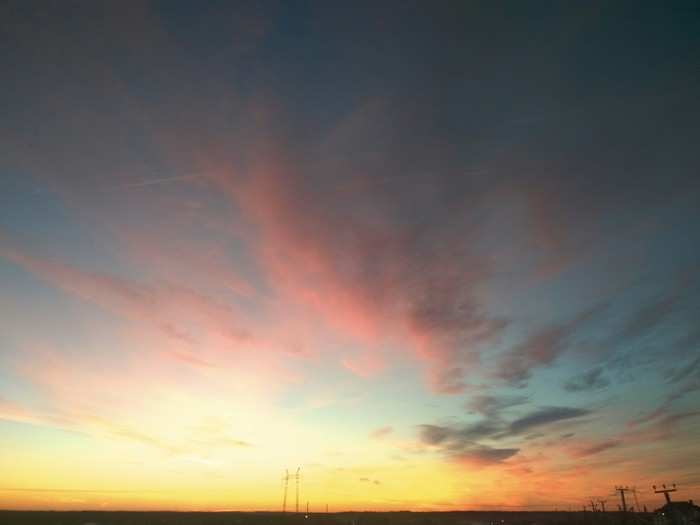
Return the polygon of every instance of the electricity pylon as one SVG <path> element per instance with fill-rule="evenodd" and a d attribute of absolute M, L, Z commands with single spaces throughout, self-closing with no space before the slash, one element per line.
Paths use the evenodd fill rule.
<path fill-rule="evenodd" d="M 285 482 L 284 487 L 283 511 L 283 513 L 286 513 L 287 500 L 288 488 L 289 476 L 290 478 L 289 473 L 287 469 L 285 469 L 286 475 L 282 478 Z"/>
<path fill-rule="evenodd" d="M 288 492 L 288 487 L 290 476 L 288 469 L 285 469 L 285 475 L 282 479 L 284 480 L 284 492 L 283 509 L 283 513 L 286 513 Z M 299 492 L 300 470 L 300 466 L 296 472 L 294 478 L 296 486 L 296 493 L 295 510 L 298 514 L 299 510 Z"/>

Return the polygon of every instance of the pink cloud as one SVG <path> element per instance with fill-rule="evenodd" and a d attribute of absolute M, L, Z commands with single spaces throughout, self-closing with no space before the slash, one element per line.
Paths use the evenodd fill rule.
<path fill-rule="evenodd" d="M 113 342 L 117 350 L 101 347 L 57 348 L 45 343 L 37 343 L 24 347 L 22 356 L 8 362 L 8 369 L 31 386 L 42 403 L 32 405 L 0 400 L 0 417 L 59 428 L 111 441 L 120 441 L 155 449 L 167 456 L 198 452 L 204 454 L 213 449 L 247 447 L 252 444 L 235 433 L 237 429 L 229 418 L 230 408 L 225 399 L 241 403 L 236 420 L 241 421 L 244 409 L 254 410 L 258 403 L 266 403 L 273 393 L 276 378 L 260 374 L 260 370 L 240 361 L 235 368 L 227 361 L 221 370 L 187 360 L 188 370 L 184 373 L 177 360 L 163 361 L 162 352 L 153 351 L 149 342 L 133 338 Z M 209 421 L 213 418 L 223 423 L 216 425 L 196 426 L 197 421 Z"/>
<path fill-rule="evenodd" d="M 109 321 L 100 320 L 94 325 L 88 317 L 83 319 L 83 335 L 79 342 L 65 343 L 23 340 L 24 351 L 7 363 L 8 370 L 27 382 L 47 405 L 41 413 L 32 408 L 26 415 L 46 424 L 91 432 L 148 444 L 148 438 L 155 440 L 151 444 L 166 451 L 183 446 L 181 441 L 162 436 L 162 428 L 152 428 L 161 413 L 172 410 L 172 404 L 186 401 L 183 406 L 199 403 L 216 414 L 222 399 L 233 399 L 251 408 L 259 405 L 274 406 L 274 401 L 291 385 L 300 383 L 301 377 L 288 366 L 299 357 L 281 358 L 282 333 L 271 330 L 260 337 L 252 337 L 244 326 L 249 324 L 248 318 L 232 305 L 186 287 L 170 283 L 144 284 L 100 272 L 89 272 L 54 260 L 42 259 L 13 250 L 4 256 L 66 291 L 113 314 L 118 323 L 116 331 Z M 106 420 L 104 424 L 95 419 L 95 413 Z"/>
<path fill-rule="evenodd" d="M 88 272 L 57 261 L 39 259 L 24 253 L 14 251 L 4 254 L 7 258 L 38 274 L 54 284 L 121 317 L 135 321 L 147 323 L 171 339 L 191 343 L 196 339 L 211 334 L 233 350 L 251 337 L 243 326 L 245 320 L 240 313 L 231 306 L 181 285 L 167 284 L 159 288 L 126 280 L 101 272 Z"/>
<path fill-rule="evenodd" d="M 480 352 L 486 343 L 498 337 L 506 324 L 503 320 L 489 317 L 478 305 L 473 291 L 486 272 L 474 256 L 463 248 L 468 238 L 449 238 L 450 231 L 440 230 L 442 246 L 426 257 L 419 243 L 430 242 L 429 231 L 416 234 L 413 226 L 402 224 L 396 216 L 406 212 L 382 192 L 358 196 L 336 190 L 345 175 L 342 161 L 328 172 L 298 159 L 288 145 L 276 144 L 275 132 L 254 142 L 259 149 L 249 163 L 250 169 L 245 177 L 234 177 L 221 171 L 214 178 L 235 203 L 242 206 L 251 222 L 250 228 L 256 233 L 246 238 L 274 295 L 274 301 L 291 310 L 305 312 L 342 336 L 372 347 L 383 341 L 397 342 L 428 364 L 429 386 L 439 392 L 460 392 L 466 387 L 462 376 L 478 365 Z M 341 357 L 341 364 L 361 375 L 376 369 L 382 360 L 373 357 L 373 362 Z M 275 112 L 269 108 L 262 108 L 263 122 L 266 113 Z M 420 183 L 431 187 L 430 178 Z"/>
<path fill-rule="evenodd" d="M 438 392 L 458 392 L 467 386 L 459 376 L 476 367 L 483 344 L 496 338 L 505 324 L 481 311 L 472 291 L 486 274 L 482 261 L 467 249 L 477 236 L 461 224 L 469 220 L 470 198 L 465 197 L 459 212 L 446 214 L 446 220 L 431 216 L 426 225 L 405 220 L 418 207 L 440 201 L 442 189 L 437 179 L 445 174 L 423 169 L 420 160 L 406 177 L 400 164 L 387 157 L 367 171 L 359 171 L 344 149 L 359 139 L 371 146 L 367 133 L 378 123 L 393 132 L 397 122 L 414 118 L 386 99 L 361 105 L 331 132 L 325 144 L 312 151 L 296 133 L 285 133 L 301 124 L 283 111 L 268 92 L 255 100 L 241 101 L 215 84 L 208 87 L 209 96 L 220 102 L 221 111 L 203 124 L 197 100 L 175 89 L 167 106 L 179 108 L 175 115 L 145 105 L 115 73 L 97 64 L 89 50 L 71 49 L 91 72 L 96 85 L 115 103 L 162 158 L 162 165 L 145 165 L 126 148 L 131 129 L 109 125 L 113 159 L 108 168 L 76 165 L 75 158 L 104 158 L 104 136 L 98 134 L 55 149 L 39 171 L 55 173 L 50 183 L 89 219 L 90 228 L 119 260 L 137 266 L 162 282 L 183 283 L 224 303 L 222 290 L 248 298 L 269 317 L 260 324 L 287 316 L 313 322 L 343 339 L 374 346 L 383 341 L 397 342 L 427 363 L 429 384 Z M 196 329 L 159 317 L 160 330 L 173 339 L 196 341 Z M 362 373 L 376 371 L 391 357 L 346 360 L 345 364 Z M 127 308 L 144 315 L 143 307 L 123 297 L 100 304 L 127 316 Z M 236 105 L 247 106 L 242 129 L 227 126 L 225 114 Z M 236 158 L 237 149 L 230 144 L 239 140 L 248 144 L 247 155 Z M 73 143 L 80 143 L 91 155 L 71 155 Z M 393 191 L 407 181 L 419 191 Z M 380 190 L 367 195 L 362 189 L 367 181 Z M 153 46 L 169 45 L 159 30 Z M 251 43 L 266 31 L 251 29 Z M 54 102 L 63 113 L 70 100 Z M 88 115 L 93 107 L 89 98 L 83 106 Z M 284 338 L 276 323 L 273 337 Z M 170 296 L 157 286 L 159 297 Z"/>

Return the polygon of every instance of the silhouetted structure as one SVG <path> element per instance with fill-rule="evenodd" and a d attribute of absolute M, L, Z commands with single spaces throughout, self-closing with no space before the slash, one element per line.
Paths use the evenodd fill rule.
<path fill-rule="evenodd" d="M 656 485 L 653 486 L 655 493 L 663 493 L 665 497 L 667 504 L 671 504 L 671 500 L 669 494 L 671 492 L 675 492 L 677 491 L 675 483 L 671 485 L 674 488 L 666 488 L 666 484 L 662 485 L 663 489 L 657 489 Z"/>
<path fill-rule="evenodd" d="M 284 490 L 283 507 L 282 512 L 286 513 L 287 502 L 288 492 L 288 486 L 290 475 L 288 469 L 285 469 L 285 476 L 282 478 L 285 482 L 284 486 Z M 300 470 L 300 466 L 296 472 L 295 477 L 296 489 L 295 512 L 298 513 L 299 511 L 299 490 Z"/>
<path fill-rule="evenodd" d="M 668 502 L 662 507 L 655 512 L 655 525 L 683 525 L 700 524 L 700 507 L 696 506 L 692 501 Z"/>
<path fill-rule="evenodd" d="M 622 505 L 622 509 L 621 507 L 622 512 L 626 512 L 627 508 L 625 498 L 625 492 L 629 491 L 629 487 L 615 486 L 615 490 L 620 492 L 621 499 Z"/>

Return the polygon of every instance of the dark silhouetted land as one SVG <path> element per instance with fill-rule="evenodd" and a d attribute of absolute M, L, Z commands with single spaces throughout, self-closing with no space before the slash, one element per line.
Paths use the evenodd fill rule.
<path fill-rule="evenodd" d="M 108 511 L 0 511 L 0 525 L 232 525 L 590 525 L 654 523 L 654 515 L 650 513 L 623 516 L 618 513 L 569 512 L 565 511 L 551 512 L 470 511 L 450 512 L 356 512 L 296 514 L 292 513 L 254 512 L 156 512 Z"/>

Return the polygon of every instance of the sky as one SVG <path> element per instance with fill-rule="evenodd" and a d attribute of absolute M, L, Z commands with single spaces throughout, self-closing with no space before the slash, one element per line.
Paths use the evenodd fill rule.
<path fill-rule="evenodd" d="M 693 2 L 316 1 L 244 2 L 10 0 L 0 5 L 0 509 L 283 510 L 287 471 L 287 510 L 377 510 L 580 509 L 591 500 L 606 499 L 609 510 L 620 504 L 616 486 L 628 486 L 627 503 L 652 510 L 665 502 L 652 486 L 675 483 L 674 500 L 700 499 L 700 4 Z"/>

